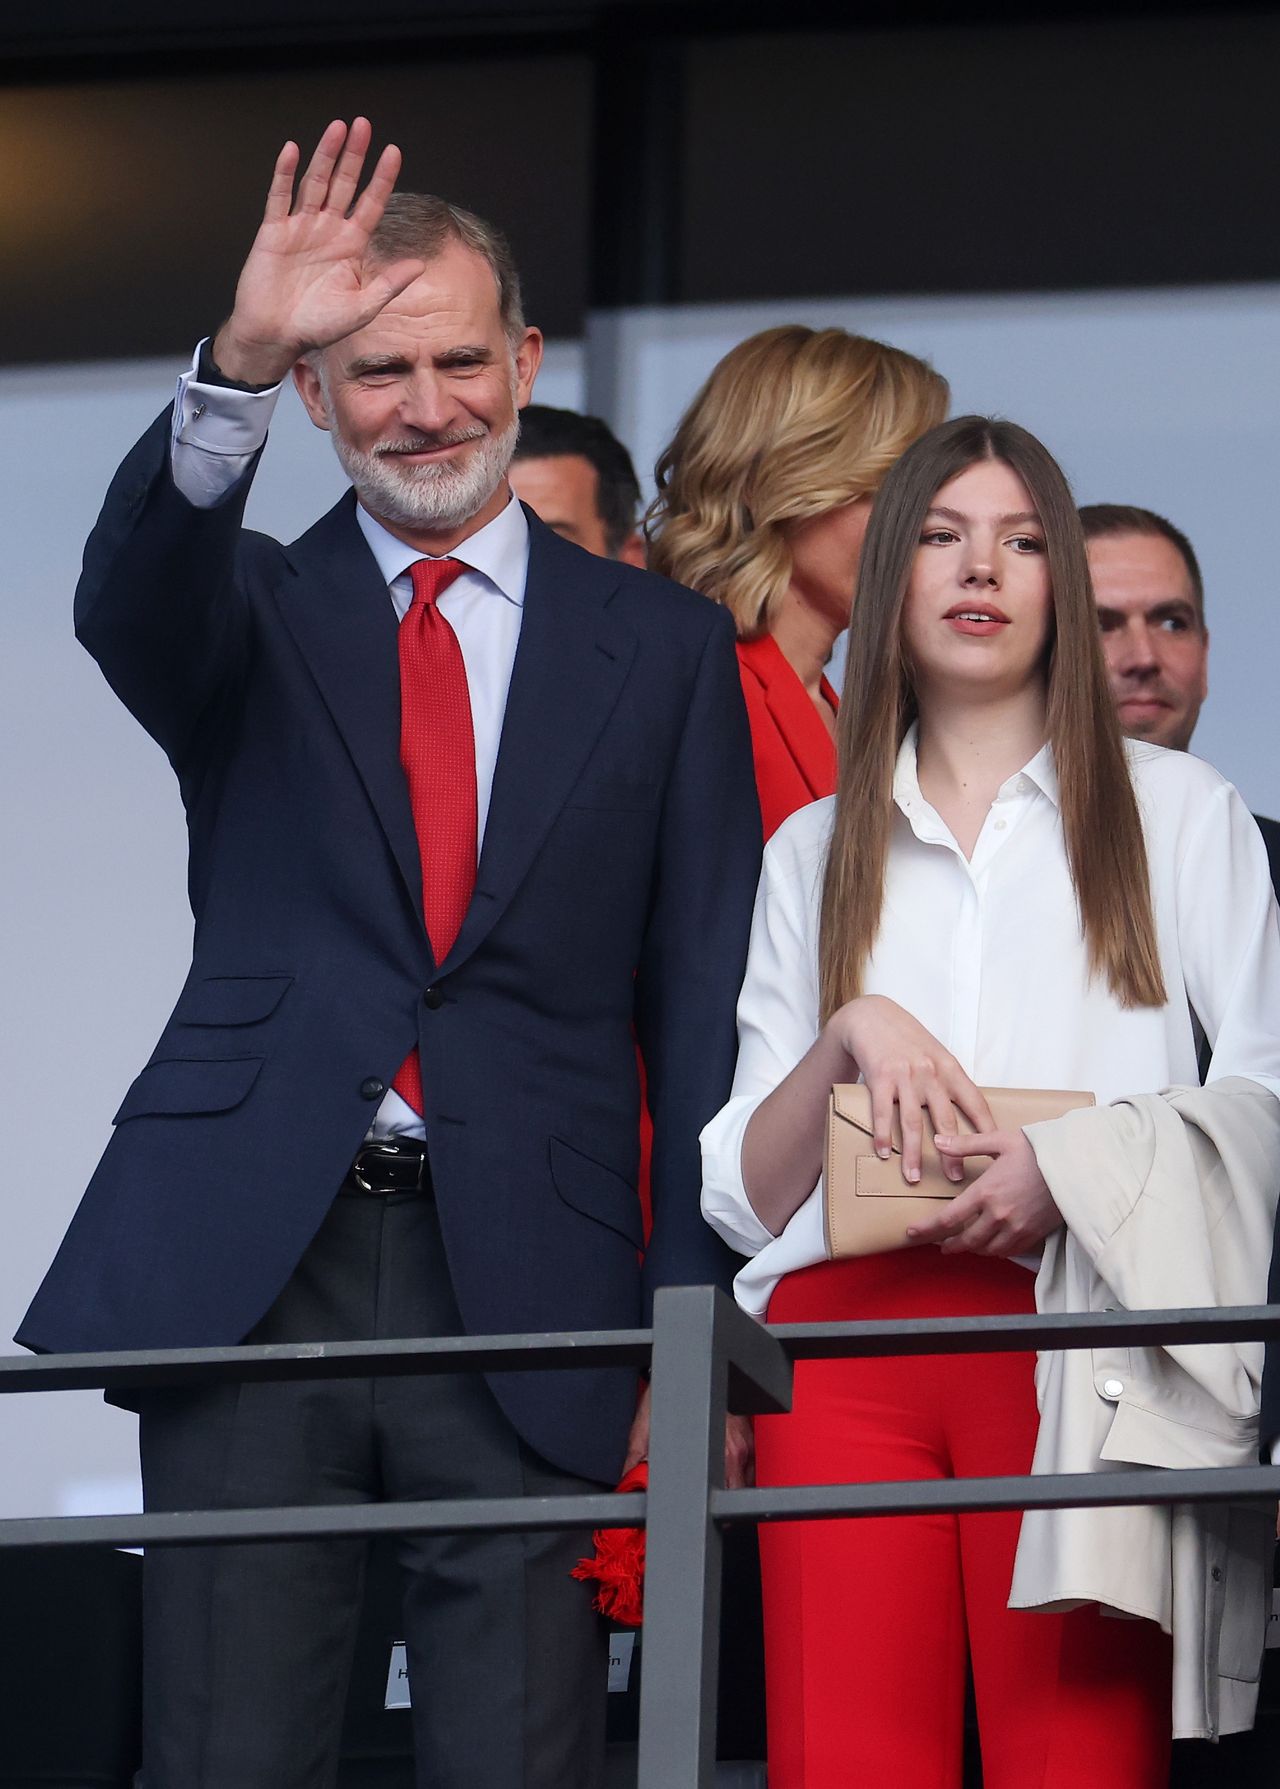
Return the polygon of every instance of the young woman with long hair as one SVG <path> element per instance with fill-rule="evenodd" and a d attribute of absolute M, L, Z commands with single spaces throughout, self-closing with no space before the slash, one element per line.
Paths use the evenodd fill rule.
<path fill-rule="evenodd" d="M 719 362 L 685 414 L 656 468 L 657 495 L 646 520 L 651 567 L 727 606 L 734 617 L 766 839 L 794 809 L 835 790 L 837 696 L 823 673 L 835 640 L 848 623 L 862 542 L 873 498 L 885 474 L 906 447 L 946 415 L 949 388 L 936 372 L 907 352 L 834 328 L 816 330 L 792 324 L 766 330 L 738 344 Z"/>
<path fill-rule="evenodd" d="M 863 549 L 840 721 L 838 794 L 795 813 L 767 847 L 739 1019 L 740 1055 L 732 1100 L 703 1133 L 705 1215 L 749 1261 L 736 1280 L 740 1303 L 773 1322 L 1034 1311 L 1036 1256 L 1064 1223 L 1024 1131 L 997 1131 L 982 1087 L 1078 1089 L 1105 1101 L 1198 1081 L 1194 1012 L 1215 1048 L 1212 1076 L 1242 1075 L 1280 1092 L 1280 936 L 1261 837 L 1236 791 L 1197 759 L 1121 740 L 1107 686 L 1080 525 L 1064 475 L 1041 444 L 1015 425 L 967 416 L 937 428 L 909 448 L 883 482 Z M 956 1789 L 960 1782 L 965 1657 L 972 1661 L 987 1789 L 1165 1789 L 1171 1725 L 1171 1645 L 1157 1619 L 1113 1620 L 1093 1600 L 1071 1609 L 1009 1608 L 1020 1516 L 990 1513 L 778 1524 L 763 1528 L 771 1789 L 833 1789 L 893 1782 L 897 1789 Z M 757 1422 L 758 1478 L 772 1484 L 1025 1474 L 1038 1437 L 1033 1355 L 993 1354 L 799 1363 L 792 1415 Z M 905 1190 L 918 1178 L 925 1135 L 957 1179 L 976 1144 L 992 1165 L 894 1252 L 826 1260 L 820 1193 L 823 1131 L 831 1086 L 861 1079 L 869 1088 L 877 1153 L 887 1157 L 897 1119 Z M 1107 1292 L 1080 1254 L 1081 1309 Z M 1121 1398 L 1122 1382 L 1108 1378 L 1095 1395 Z M 979 1135 L 959 1141 L 959 1116 Z"/>

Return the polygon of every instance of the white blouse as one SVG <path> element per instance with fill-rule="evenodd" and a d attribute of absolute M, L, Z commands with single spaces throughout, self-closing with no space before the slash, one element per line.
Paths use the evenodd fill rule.
<path fill-rule="evenodd" d="M 1145 833 L 1159 953 L 1169 999 L 1163 1008 L 1122 1009 L 1104 981 L 1090 977 L 1060 821 L 1057 778 L 1048 746 L 1000 788 L 969 861 L 919 789 L 914 729 L 899 751 L 882 923 L 865 975 L 865 992 L 895 999 L 948 1048 L 978 1085 L 1092 1089 L 1099 1102 L 1198 1082 L 1194 1010 L 1214 1050 L 1209 1076 L 1248 1075 L 1280 1096 L 1280 923 L 1261 834 L 1236 789 L 1200 759 L 1140 742 L 1125 745 Z M 819 1035 L 817 969 L 822 874 L 835 803 L 832 797 L 800 809 L 776 832 L 765 851 L 746 972 L 738 1007 L 739 1053 L 731 1099 L 702 1132 L 704 1216 L 732 1247 L 751 1258 L 734 1281 L 738 1302 L 761 1317 L 780 1276 L 825 1258 L 820 1189 L 816 1187 L 776 1238 L 752 1211 L 739 1162 L 745 1129 L 756 1108 L 806 1054 Z"/>

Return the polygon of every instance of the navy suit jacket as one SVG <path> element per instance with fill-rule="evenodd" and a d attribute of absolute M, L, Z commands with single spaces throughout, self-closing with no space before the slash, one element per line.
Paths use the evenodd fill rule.
<path fill-rule="evenodd" d="M 394 608 L 347 498 L 290 547 L 240 527 L 249 479 L 219 508 L 197 511 L 171 482 L 166 413 L 124 461 L 88 544 L 76 602 L 76 631 L 124 702 L 164 749 L 177 774 L 189 824 L 194 964 L 151 1058 L 123 1098 L 110 1142 L 18 1338 L 39 1351 L 215 1345 L 239 1342 L 273 1302 L 323 1218 L 387 1085 L 413 1043 L 421 1049 L 431 1169 L 452 1278 L 468 1333 L 568 1330 L 641 1324 L 654 1286 L 728 1280 L 733 1261 L 700 1219 L 698 1130 L 727 1097 L 735 1055 L 735 1013 L 758 871 L 760 827 L 731 623 L 725 610 L 656 576 L 585 554 L 531 517 L 527 591 L 474 896 L 454 948 L 435 964 L 422 921 L 420 856 L 399 756 L 399 663 Z M 617 1472 L 635 1399 L 634 1373 L 495 1374 L 491 1385 L 520 1434 L 555 1465 L 606 1481 Z M 652 1239 L 640 1268 L 636 1036 L 643 1050 L 654 1122 Z"/>

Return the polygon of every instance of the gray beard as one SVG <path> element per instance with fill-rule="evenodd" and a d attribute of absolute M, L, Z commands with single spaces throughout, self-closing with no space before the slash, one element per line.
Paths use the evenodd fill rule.
<path fill-rule="evenodd" d="M 363 506 L 376 517 L 403 528 L 446 529 L 462 526 L 480 511 L 498 489 L 507 472 L 519 434 L 519 416 L 503 432 L 447 437 L 444 445 L 456 440 L 474 440 L 476 445 L 459 463 L 404 465 L 388 454 L 387 448 L 437 444 L 425 439 L 421 442 L 385 442 L 369 451 L 356 449 L 346 441 L 336 427 L 331 413 L 329 430 L 334 449 Z"/>

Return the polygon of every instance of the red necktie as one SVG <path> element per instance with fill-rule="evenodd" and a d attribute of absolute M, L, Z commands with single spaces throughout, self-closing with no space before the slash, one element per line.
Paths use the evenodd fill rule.
<path fill-rule="evenodd" d="M 474 734 L 465 665 L 456 634 L 437 606 L 437 598 L 467 568 L 453 558 L 421 559 L 412 565 L 413 602 L 398 631 L 401 684 L 401 753 L 421 857 L 424 921 L 437 966 L 445 959 L 460 929 L 474 887 L 477 858 L 477 800 Z M 417 1111 L 424 1109 L 419 1054 L 416 1046 L 394 1079 L 393 1089 Z"/>

